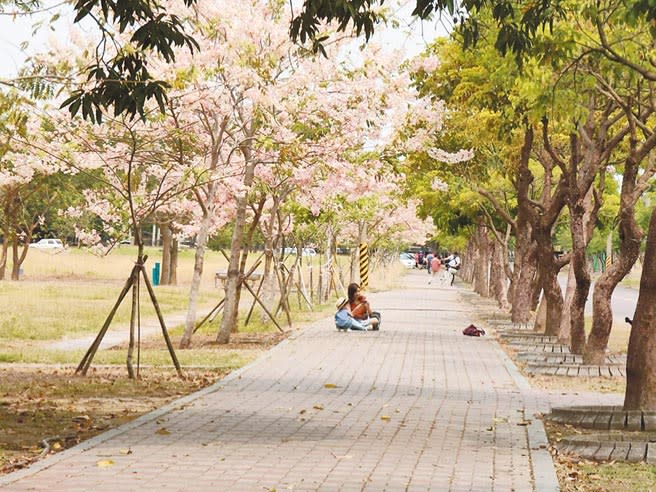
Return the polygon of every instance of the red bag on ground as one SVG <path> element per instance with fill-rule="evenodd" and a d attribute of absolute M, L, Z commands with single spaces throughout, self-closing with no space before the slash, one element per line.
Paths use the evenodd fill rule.
<path fill-rule="evenodd" d="M 463 335 L 481 337 L 479 336 L 485 335 L 485 331 L 476 327 L 472 324 L 471 324 L 463 330 Z"/>

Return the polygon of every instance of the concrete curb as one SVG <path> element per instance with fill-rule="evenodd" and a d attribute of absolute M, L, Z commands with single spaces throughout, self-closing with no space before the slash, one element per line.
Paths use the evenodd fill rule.
<path fill-rule="evenodd" d="M 173 401 L 157 409 L 138 417 L 134 420 L 96 436 L 59 453 L 52 455 L 34 463 L 25 468 L 0 477 L 0 487 L 4 486 L 44 470 L 69 457 L 80 454 L 114 437 L 151 422 L 206 395 L 221 390 L 224 385 L 238 378 L 245 372 L 262 363 L 271 357 L 291 340 L 302 334 L 302 330 L 297 333 L 283 340 L 250 363 L 232 372 L 212 385 Z M 320 320 L 305 327 L 303 331 L 313 328 L 324 320 Z"/>
<path fill-rule="evenodd" d="M 534 490 L 537 492 L 553 492 L 560 491 L 559 483 L 555 470 L 552 457 L 549 451 L 549 445 L 544 426 L 541 420 L 534 417 L 538 410 L 532 406 L 531 400 L 527 398 L 527 417 L 531 422 L 527 427 L 529 446 L 534 479 Z M 531 387 L 526 379 L 520 372 L 515 364 L 507 355 L 496 340 L 492 340 L 498 353 L 508 372 L 518 387 L 523 392 L 531 391 Z"/>

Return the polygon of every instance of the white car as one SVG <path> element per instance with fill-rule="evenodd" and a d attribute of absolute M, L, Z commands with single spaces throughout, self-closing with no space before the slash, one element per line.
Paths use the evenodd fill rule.
<path fill-rule="evenodd" d="M 316 250 L 313 248 L 309 248 L 303 248 L 302 253 L 303 256 L 308 256 L 312 257 L 317 255 Z"/>
<path fill-rule="evenodd" d="M 416 264 L 414 256 L 410 253 L 400 253 L 399 257 L 399 261 L 407 268 L 413 268 L 417 265 Z"/>
<path fill-rule="evenodd" d="M 29 245 L 32 248 L 47 250 L 59 250 L 59 249 L 63 250 L 64 246 L 61 240 L 57 239 L 42 239 L 38 241 Z"/>

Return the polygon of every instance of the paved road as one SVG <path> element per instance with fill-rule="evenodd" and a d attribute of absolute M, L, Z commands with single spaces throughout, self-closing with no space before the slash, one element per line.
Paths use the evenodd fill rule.
<path fill-rule="evenodd" d="M 547 395 L 532 390 L 491 337 L 471 338 L 462 336 L 461 331 L 473 318 L 474 307 L 463 299 L 461 287 L 427 285 L 427 275 L 412 271 L 402 289 L 370 295 L 375 307 L 383 312 L 382 331 L 338 333 L 328 318 L 296 334 L 244 369 L 213 386 L 41 462 L 26 470 L 0 478 L 0 491 L 260 491 L 550 491 L 558 489 L 549 453 L 545 450 L 543 424 L 532 416 L 535 411 L 548 408 Z"/>
<path fill-rule="evenodd" d="M 625 317 L 633 318 L 639 293 L 638 289 L 634 289 L 618 285 L 614 290 L 611 299 L 611 305 L 615 322 L 620 323 L 624 323 Z M 588 316 L 592 316 L 592 301 L 594 289 L 594 281 L 590 289 L 584 313 Z M 564 296 L 567 282 L 567 274 L 562 274 L 558 277 Z"/>

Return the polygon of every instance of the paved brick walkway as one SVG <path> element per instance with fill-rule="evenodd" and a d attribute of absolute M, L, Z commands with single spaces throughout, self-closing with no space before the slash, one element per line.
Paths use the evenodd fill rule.
<path fill-rule="evenodd" d="M 371 295 L 372 304 L 384 314 L 381 332 L 336 332 L 331 319 L 323 320 L 275 347 L 258 361 L 216 385 L 34 465 L 30 469 L 0 478 L 0 490 L 18 491 L 278 491 L 544 491 L 558 490 L 550 458 L 544 447 L 543 425 L 532 416 L 541 404 L 538 393 L 532 391 L 492 338 L 465 338 L 460 332 L 471 320 L 473 307 L 459 296 L 460 289 L 427 284 L 428 276 L 417 271 L 409 274 L 403 289 Z"/>

